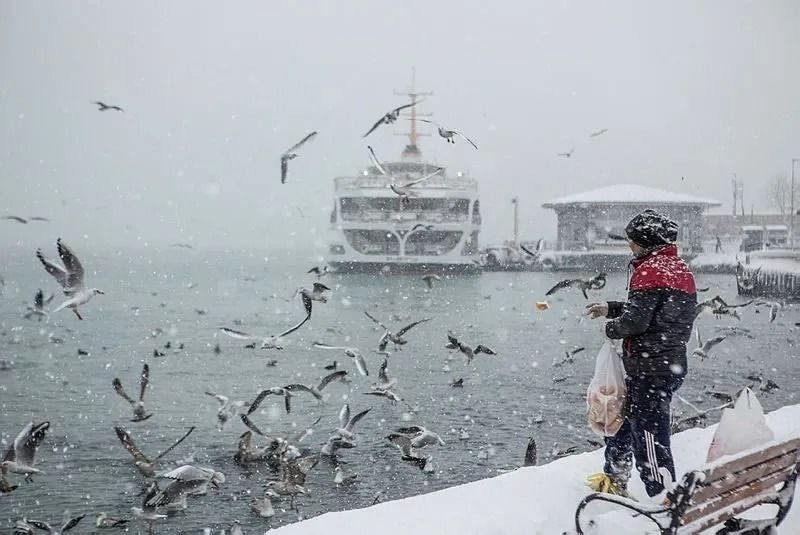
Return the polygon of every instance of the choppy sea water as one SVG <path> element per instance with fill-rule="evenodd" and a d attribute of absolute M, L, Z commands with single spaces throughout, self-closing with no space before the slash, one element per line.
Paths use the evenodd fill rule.
<path fill-rule="evenodd" d="M 156 523 L 158 533 L 200 533 L 204 527 L 222 529 L 239 519 L 246 533 L 255 533 L 326 512 L 368 506 L 379 492 L 381 501 L 402 498 L 492 476 L 520 465 L 529 436 L 538 441 L 540 462 L 545 462 L 553 443 L 583 451 L 594 448 L 586 439 L 594 438 L 585 423 L 585 393 L 600 344 L 600 323 L 579 316 L 586 302 L 577 290 L 556 294 L 549 311 L 537 311 L 534 305 L 563 273 L 495 273 L 445 279 L 431 290 L 416 276 L 331 275 L 323 281 L 334 289 L 329 304 L 315 304 L 312 321 L 288 338 L 284 351 L 245 350 L 243 342 L 218 334 L 222 325 L 253 333 L 274 334 L 295 323 L 304 314 L 299 300 L 287 301 L 297 286 L 313 282 L 308 257 L 194 250 L 91 252 L 76 248 L 88 270 L 87 283 L 107 291 L 83 308 L 84 322 L 65 310 L 42 323 L 21 318 L 37 287 L 56 292 L 56 284 L 29 253 L 16 249 L 3 254 L 0 272 L 7 283 L 0 301 L 0 359 L 15 361 L 12 369 L 0 371 L 0 435 L 5 449 L 26 422 L 49 420 L 52 425 L 36 461 L 44 473 L 0 500 L 0 530 L 22 517 L 58 522 L 66 510 L 73 514 L 101 512 L 127 517 L 147 483 L 113 433 L 115 424 L 125 427 L 145 454 L 154 455 L 192 426 L 198 427 L 189 439 L 163 459 L 162 470 L 185 460 L 222 471 L 228 479 L 221 489 L 190 500 L 188 510 Z M 265 482 L 277 476 L 264 466 L 239 467 L 232 459 L 243 424 L 233 420 L 221 433 L 217 429 L 215 400 L 203 394 L 207 390 L 250 401 L 261 388 L 299 382 L 315 384 L 333 359 L 350 372 L 351 385 L 329 385 L 324 405 L 302 394 L 295 397 L 293 412 L 287 416 L 279 399 L 268 399 L 253 419 L 267 434 L 288 435 L 323 417 L 303 446 L 315 453 L 338 423 L 337 412 L 346 401 L 355 412 L 371 407 L 371 413 L 358 424 L 359 446 L 338 455 L 345 472 L 359 474 L 355 485 L 336 488 L 332 463 L 323 458 L 306 480 L 311 495 L 298 499 L 299 513 L 286 510 L 289 502 L 275 501 L 276 516 L 266 521 L 251 514 L 248 504 L 263 496 Z M 780 388 L 760 397 L 767 411 L 795 401 L 797 309 L 786 305 L 772 325 L 767 313 L 746 309 L 740 322 L 703 315 L 697 323 L 706 339 L 726 325 L 749 329 L 751 336 L 731 335 L 704 361 L 690 359 L 690 373 L 680 393 L 703 408 L 720 403 L 704 394 L 707 387 L 732 392 L 751 381 L 743 377 L 755 373 L 776 381 Z M 362 394 L 375 382 L 382 357 L 373 352 L 381 333 L 363 314 L 364 309 L 396 328 L 426 316 L 432 319 L 408 333 L 409 344 L 389 358 L 389 373 L 399 381 L 400 404 Z M 426 449 L 436 470 L 430 476 L 400 459 L 399 452 L 384 439 L 391 429 L 415 423 L 441 433 L 447 445 Z M 112 391 L 111 380 L 118 376 L 131 394 L 137 393 L 142 362 L 150 363 L 150 383 L 145 400 L 154 417 L 140 423 L 130 422 L 130 407 Z M 311 348 L 313 341 L 358 346 L 367 358 L 371 376 L 362 378 L 343 354 Z M 482 343 L 497 351 L 497 356 L 479 355 L 471 364 L 444 348 L 448 329 L 470 345 Z M 698 285 L 736 301 L 733 276 L 698 275 Z M 605 289 L 594 294 L 597 300 L 625 297 L 625 278 L 622 274 L 611 276 Z M 572 365 L 554 366 L 568 348 L 586 347 Z M 94 533 L 93 518 L 85 518 L 78 533 Z M 146 525 L 132 521 L 130 532 L 146 532 Z M 449 386 L 456 377 L 465 379 L 462 390 Z M 461 441 L 454 431 L 464 427 L 470 438 Z M 153 357 L 155 349 L 166 352 L 166 357 Z"/>

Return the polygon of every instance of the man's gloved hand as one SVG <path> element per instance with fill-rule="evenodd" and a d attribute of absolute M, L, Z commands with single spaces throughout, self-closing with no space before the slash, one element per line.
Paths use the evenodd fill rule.
<path fill-rule="evenodd" d="M 590 316 L 593 320 L 599 317 L 607 317 L 609 311 L 609 307 L 607 302 L 605 303 L 592 303 L 586 306 L 586 314 Z"/>

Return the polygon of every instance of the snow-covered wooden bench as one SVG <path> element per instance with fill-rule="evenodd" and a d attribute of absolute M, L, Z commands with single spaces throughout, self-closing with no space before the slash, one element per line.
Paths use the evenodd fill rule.
<path fill-rule="evenodd" d="M 800 437 L 788 440 L 772 442 L 757 449 L 750 450 L 734 456 L 726 456 L 686 474 L 680 483 L 668 495 L 670 506 L 648 506 L 626 498 L 599 493 L 591 494 L 581 501 L 576 511 L 575 520 L 577 534 L 584 535 L 580 516 L 588 504 L 594 501 L 604 501 L 635 511 L 655 523 L 662 535 L 676 535 L 693 534 L 721 525 L 718 535 L 763 535 L 774 533 L 774 528 L 782 522 L 791 507 L 800 461 Z M 772 504 L 778 507 L 777 515 L 771 518 L 755 520 L 745 520 L 735 517 L 743 512 L 761 504 Z"/>

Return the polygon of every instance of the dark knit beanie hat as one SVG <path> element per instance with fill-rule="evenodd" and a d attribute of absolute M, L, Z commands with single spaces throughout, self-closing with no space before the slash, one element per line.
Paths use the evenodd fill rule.
<path fill-rule="evenodd" d="M 628 224 L 625 230 L 628 238 L 638 245 L 646 249 L 650 249 L 665 246 L 675 242 L 678 236 L 678 224 L 667 217 L 651 209 L 648 209 L 635 216 Z"/>

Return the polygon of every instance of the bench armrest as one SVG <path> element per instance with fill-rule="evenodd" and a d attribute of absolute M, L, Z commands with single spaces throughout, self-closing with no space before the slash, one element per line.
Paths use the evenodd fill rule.
<path fill-rule="evenodd" d="M 640 503 L 628 498 L 604 493 L 592 493 L 585 497 L 578 506 L 575 515 L 575 527 L 578 535 L 585 535 L 580 522 L 580 517 L 582 512 L 591 501 L 605 501 L 626 508 L 630 509 L 646 517 L 657 525 L 662 532 L 669 529 L 669 523 L 666 524 L 663 522 L 671 520 L 671 514 L 665 516 L 665 513 L 671 513 L 672 506 L 651 506 Z"/>

